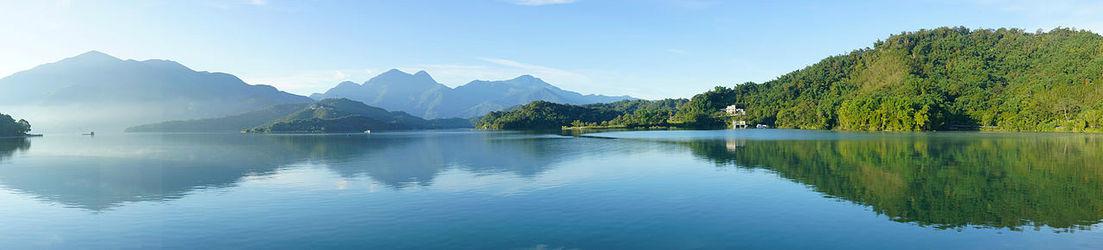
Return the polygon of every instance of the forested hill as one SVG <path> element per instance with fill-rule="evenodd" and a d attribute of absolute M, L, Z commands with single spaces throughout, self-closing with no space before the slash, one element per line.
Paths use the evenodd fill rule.
<path fill-rule="evenodd" d="M 491 112 L 478 120 L 475 126 L 482 129 L 534 129 L 538 130 L 559 129 L 565 126 L 576 127 L 637 128 L 660 127 L 670 127 L 668 120 L 675 112 L 679 106 L 684 104 L 689 100 L 683 99 L 665 99 L 663 100 L 626 100 L 615 102 L 584 105 L 577 105 L 561 104 L 544 101 L 536 101 L 504 111 Z"/>
<path fill-rule="evenodd" d="M 671 123 L 689 127 L 710 127 L 724 124 L 719 112 L 723 107 L 733 104 L 747 109 L 750 122 L 786 128 L 891 131 L 986 129 L 1016 131 L 1103 131 L 1103 37 L 1092 32 L 1061 28 L 1045 32 L 1027 32 L 1017 29 L 995 29 L 939 28 L 895 35 L 866 48 L 843 55 L 829 57 L 813 65 L 781 76 L 775 80 L 759 84 L 749 83 L 715 89 L 695 96 L 670 119 Z"/>
<path fill-rule="evenodd" d="M 469 120 L 456 118 L 427 120 L 399 111 L 388 111 L 381 108 L 370 106 L 360 102 L 342 98 L 331 98 L 322 100 L 263 125 L 248 130 L 248 132 L 259 133 L 360 133 L 371 130 L 399 130 L 467 128 L 473 127 Z"/>

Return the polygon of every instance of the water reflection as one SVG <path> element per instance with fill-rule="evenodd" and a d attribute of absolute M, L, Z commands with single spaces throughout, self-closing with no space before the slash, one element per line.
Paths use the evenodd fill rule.
<path fill-rule="evenodd" d="M 471 172 L 484 174 L 495 173 L 510 173 L 525 177 L 533 177 L 548 169 L 552 164 L 567 159 L 580 152 L 568 148 L 566 144 L 556 142 L 567 138 L 553 137 L 535 137 L 520 135 L 485 133 L 466 133 L 462 134 L 428 134 L 387 137 L 370 140 L 352 138 L 347 140 L 313 136 L 285 138 L 285 143 L 301 147 L 314 154 L 308 158 L 323 162 L 328 167 L 342 176 L 351 177 L 366 176 L 389 187 L 400 188 L 413 185 L 420 186 L 430 186 L 438 174 L 450 168 L 456 168 Z"/>
<path fill-rule="evenodd" d="M 91 210 L 105 210 L 126 202 L 167 200 L 183 197 L 193 190 L 234 186 L 245 177 L 270 175 L 281 169 L 309 164 L 323 166 L 344 177 L 368 177 L 381 184 L 396 189 L 414 186 L 429 186 L 441 172 L 453 168 L 481 174 L 508 173 L 523 177 L 537 176 L 556 162 L 585 152 L 570 150 L 562 137 L 537 137 L 500 133 L 424 133 L 415 134 L 332 136 L 291 136 L 186 135 L 97 137 L 94 147 L 60 148 L 44 156 L 30 157 L 25 161 L 0 167 L 0 185 L 7 189 L 32 195 L 40 199 Z M 1 144 L 5 148 L 27 149 L 27 144 Z"/>
<path fill-rule="evenodd" d="M 785 178 L 809 185 L 818 192 L 871 207 L 873 211 L 886 215 L 893 220 L 940 228 L 983 227 L 1006 228 L 1019 231 L 1024 227 L 1052 227 L 1061 231 L 1086 230 L 1103 219 L 1103 149 L 1103 140 L 1096 136 L 1034 135 L 935 134 L 931 135 L 894 135 L 872 138 L 821 140 L 754 140 L 726 139 L 696 140 L 673 142 L 690 148 L 693 154 L 723 166 L 768 169 Z"/>
<path fill-rule="evenodd" d="M 27 151 L 30 147 L 30 143 L 28 139 L 24 138 L 0 138 L 0 163 L 7 159 L 11 157 L 16 153 L 20 151 Z"/>
<path fill-rule="evenodd" d="M 33 150 L 28 140 L 0 140 L 0 187 L 46 201 L 99 212 L 136 201 L 162 201 L 180 198 L 202 189 L 234 187 L 250 176 L 268 176 L 289 168 L 318 167 L 344 178 L 367 178 L 392 190 L 431 186 L 445 172 L 456 169 L 479 175 L 505 174 L 525 178 L 537 177 L 563 162 L 595 155 L 604 160 L 585 167 L 602 168 L 632 157 L 663 157 L 690 174 L 711 174 L 711 165 L 768 170 L 795 182 L 805 184 L 819 193 L 869 207 L 873 211 L 897 221 L 939 228 L 989 227 L 1014 229 L 1049 227 L 1064 231 L 1087 230 L 1103 218 L 1103 137 L 1082 135 L 940 134 L 853 135 L 826 133 L 773 131 L 747 136 L 727 133 L 717 136 L 695 132 L 658 132 L 659 138 L 616 140 L 523 134 L 474 132 L 387 134 L 336 136 L 176 135 L 141 135 L 35 139 Z M 716 192 L 752 192 L 756 190 L 724 190 L 717 188 Z M 677 161 L 688 153 L 698 158 Z"/>

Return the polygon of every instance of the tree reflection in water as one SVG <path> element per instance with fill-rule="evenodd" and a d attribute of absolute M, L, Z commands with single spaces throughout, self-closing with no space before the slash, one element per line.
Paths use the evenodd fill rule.
<path fill-rule="evenodd" d="M 874 138 L 827 140 L 698 140 L 674 142 L 689 147 L 694 155 L 722 166 L 770 170 L 785 178 L 811 186 L 817 191 L 830 196 L 869 206 L 877 213 L 886 215 L 893 220 L 940 228 L 987 227 L 1021 230 L 1025 227 L 1039 228 L 1046 226 L 1062 231 L 1087 230 L 1103 218 L 1103 149 L 1103 139 L 1091 136 L 1019 135 L 924 135 L 920 134 Z"/>
<path fill-rule="evenodd" d="M 25 138 L 0 138 L 0 162 L 2 162 L 13 156 L 15 153 L 28 150 L 30 147 L 30 141 Z"/>

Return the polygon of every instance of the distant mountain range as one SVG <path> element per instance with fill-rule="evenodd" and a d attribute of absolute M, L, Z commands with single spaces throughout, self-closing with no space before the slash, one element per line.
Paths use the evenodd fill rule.
<path fill-rule="evenodd" d="M 174 121 L 143 125 L 127 128 L 125 132 L 232 132 L 245 131 L 257 133 L 358 133 L 370 130 L 393 130 L 471 128 L 473 124 L 470 120 L 457 118 L 427 120 L 399 111 L 390 111 L 366 105 L 360 102 L 341 98 L 339 99 L 324 99 L 311 104 L 292 104 L 278 105 L 266 109 L 226 117 L 190 120 Z"/>
<path fill-rule="evenodd" d="M 425 118 L 469 118 L 482 116 L 492 111 L 497 111 L 539 100 L 567 104 L 581 104 L 604 103 L 632 99 L 632 97 L 624 96 L 583 95 L 576 92 L 564 90 L 547 83 L 540 79 L 529 75 L 524 75 L 510 80 L 494 81 L 485 81 L 477 80 L 455 88 L 450 88 L 436 81 L 427 73 L 423 71 L 412 74 L 393 69 L 377 76 L 361 84 L 346 81 L 325 92 L 311 95 L 312 99 L 339 98 L 347 98 L 363 102 L 369 105 L 391 110 L 402 111 Z"/>
<path fill-rule="evenodd" d="M 37 125 L 46 124 L 46 130 L 113 130 L 136 124 L 170 120 L 216 117 L 254 111 L 281 104 L 314 102 L 309 98 L 284 92 L 268 85 L 249 85 L 231 74 L 194 71 L 176 62 L 163 60 L 122 60 L 100 52 L 92 51 L 56 62 L 43 65 L 0 79 L 0 105 L 22 112 L 24 117 Z"/>
<path fill-rule="evenodd" d="M 388 71 L 362 84 L 344 82 L 322 94 L 315 94 L 310 98 L 281 91 L 271 86 L 247 84 L 232 74 L 195 71 L 176 62 L 164 60 L 124 60 L 96 51 L 92 51 L 77 56 L 46 64 L 0 79 L 0 110 L 34 122 L 36 131 L 62 132 L 102 130 L 115 131 L 138 124 L 150 124 L 132 128 L 142 130 L 156 129 L 165 131 L 190 130 L 195 123 L 179 123 L 206 120 L 213 122 L 211 130 L 236 130 L 257 120 L 265 120 L 295 107 L 302 107 L 326 98 L 347 98 L 388 110 L 401 111 L 423 118 L 469 118 L 537 100 L 576 104 L 609 102 L 631 98 L 581 94 L 560 89 L 532 76 L 525 76 L 503 81 L 475 81 L 454 89 L 438 83 L 427 73 L 408 74 L 397 70 Z M 237 117 L 238 123 L 229 122 L 230 117 Z M 173 124 L 188 125 L 175 129 Z M 164 121 L 179 122 L 151 124 Z"/>

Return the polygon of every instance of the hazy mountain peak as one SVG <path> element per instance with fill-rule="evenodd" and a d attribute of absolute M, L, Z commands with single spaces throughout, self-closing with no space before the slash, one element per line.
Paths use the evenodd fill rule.
<path fill-rule="evenodd" d="M 420 80 L 429 81 L 436 83 L 435 79 L 433 79 L 431 75 L 425 71 L 424 70 L 420 70 L 422 71 L 419 71 L 413 75 L 416 79 Z"/>
<path fill-rule="evenodd" d="M 343 81 L 338 84 L 336 88 L 357 87 L 361 85 L 360 84 L 350 81 Z"/>
<path fill-rule="evenodd" d="M 16 73 L 0 80 L 0 105 L 27 105 L 59 117 L 78 116 L 83 115 L 79 122 L 61 122 L 45 123 L 44 128 L 67 130 L 71 131 L 91 129 L 108 130 L 139 124 L 174 119 L 195 119 L 215 117 L 257 110 L 279 104 L 312 102 L 309 98 L 282 92 L 271 86 L 263 85 L 249 85 L 231 74 L 212 72 L 198 72 L 176 62 L 167 60 L 122 60 L 98 51 L 91 51 L 79 55 Z M 94 107 L 98 112 L 93 115 L 88 114 L 89 107 Z"/>
<path fill-rule="evenodd" d="M 74 58 L 94 58 L 109 59 L 120 60 L 120 59 L 102 52 L 96 50 L 93 50 L 86 52 L 73 57 Z"/>
<path fill-rule="evenodd" d="M 186 70 L 191 71 L 193 70 L 175 61 L 170 60 L 154 59 L 139 61 L 144 64 L 163 68 L 167 69 L 171 69 Z"/>
<path fill-rule="evenodd" d="M 112 56 L 102 52 L 93 50 L 78 55 L 73 57 L 67 58 L 58 62 L 84 62 L 93 63 L 108 62 L 112 62 L 123 61 L 120 59 Z"/>
<path fill-rule="evenodd" d="M 522 75 L 509 80 L 499 81 L 493 81 L 490 83 L 502 84 L 511 86 L 515 87 L 530 88 L 542 88 L 559 89 L 559 88 L 546 82 L 541 79 L 531 75 Z"/>
<path fill-rule="evenodd" d="M 503 86 L 526 87 L 537 86 L 544 87 L 546 86 L 555 87 L 539 78 L 526 74 L 511 79 L 505 80 L 494 80 L 490 81 L 486 80 L 476 80 L 472 81 L 465 85 L 459 87 L 488 86 Z"/>
<path fill-rule="evenodd" d="M 370 79 L 362 85 L 365 86 L 420 86 L 425 88 L 438 87 L 436 86 L 445 87 L 437 82 L 426 72 L 420 70 L 415 74 L 410 74 L 397 69 L 392 69 Z"/>
<path fill-rule="evenodd" d="M 384 76 L 396 76 L 400 75 L 403 76 L 407 76 L 412 75 L 398 69 L 391 69 L 387 71 L 377 76 L 377 77 Z"/>
<path fill-rule="evenodd" d="M 373 77 L 363 84 L 364 86 L 383 84 L 389 84 L 395 82 L 400 82 L 404 81 L 413 77 L 413 75 L 397 69 L 391 69 L 378 75 Z"/>
<path fill-rule="evenodd" d="M 531 75 L 526 74 L 517 77 L 511 80 L 530 81 L 541 81 L 542 83 L 542 80 L 538 78 Z"/>

